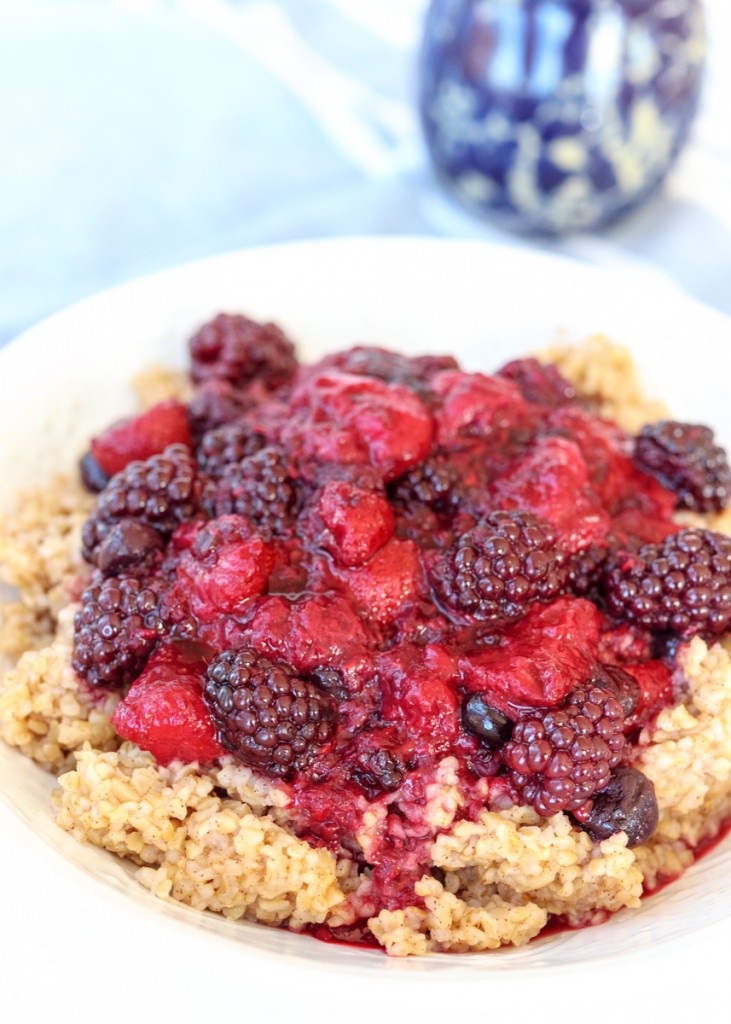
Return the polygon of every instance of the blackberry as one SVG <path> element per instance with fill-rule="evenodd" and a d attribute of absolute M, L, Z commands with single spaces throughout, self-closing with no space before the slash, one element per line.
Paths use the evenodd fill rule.
<path fill-rule="evenodd" d="M 205 433 L 218 427 L 238 421 L 250 410 L 255 403 L 251 397 L 225 380 L 212 379 L 203 382 L 197 390 L 188 405 L 188 417 L 192 435 L 197 443 Z"/>
<path fill-rule="evenodd" d="M 608 565 L 605 580 L 607 606 L 612 615 L 658 632 L 668 631 L 687 639 L 697 634 L 710 637 L 725 632 L 731 621 L 731 538 L 706 530 L 688 529 L 669 536 L 660 545 L 646 544 L 635 554 L 615 555 Z"/>
<path fill-rule="evenodd" d="M 385 749 L 378 749 L 370 751 L 365 751 L 357 758 L 357 762 L 352 771 L 352 778 L 373 798 L 381 792 L 391 792 L 397 790 L 403 783 L 406 771 L 406 765 L 398 753 Z"/>
<path fill-rule="evenodd" d="M 298 677 L 290 666 L 273 663 L 250 650 L 229 650 L 218 656 L 208 667 L 205 698 L 219 730 L 221 742 L 244 763 L 271 777 L 287 779 L 295 772 L 303 770 L 333 734 L 335 709 L 333 701 L 310 683 Z"/>
<path fill-rule="evenodd" d="M 159 610 L 162 589 L 159 581 L 144 581 L 132 576 L 121 576 L 95 582 L 83 594 L 80 608 L 75 617 L 73 668 L 92 687 L 120 688 L 132 682 L 142 671 L 147 660 L 164 632 Z"/>
<path fill-rule="evenodd" d="M 596 601 L 600 599 L 604 569 L 610 550 L 605 546 L 593 545 L 588 548 L 570 557 L 567 564 L 567 587 L 576 595 L 580 597 L 586 597 Z"/>
<path fill-rule="evenodd" d="M 121 520 L 133 519 L 155 529 L 163 538 L 167 538 L 181 522 L 191 520 L 199 514 L 200 488 L 195 460 L 186 446 L 177 444 L 168 447 L 162 454 L 155 455 L 144 461 L 134 461 L 113 477 L 101 495 L 95 512 L 84 525 L 82 532 L 83 553 L 88 562 L 96 563 L 100 548 L 112 527 Z"/>
<path fill-rule="evenodd" d="M 576 816 L 577 823 L 597 843 L 621 831 L 627 833 L 629 849 L 642 844 L 653 835 L 659 820 L 659 810 L 653 783 L 637 768 L 622 766 L 612 772 L 609 782 L 603 789 L 595 794 L 587 811 Z"/>
<path fill-rule="evenodd" d="M 645 426 L 635 442 L 634 461 L 639 468 L 655 476 L 663 486 L 676 494 L 678 507 L 701 512 L 717 512 L 727 507 L 731 493 L 731 471 L 725 450 L 715 444 L 713 431 L 706 426 L 667 421 L 663 421 Z"/>
<path fill-rule="evenodd" d="M 556 366 L 552 364 L 544 364 L 533 358 L 528 358 L 511 361 L 498 371 L 497 376 L 513 383 L 527 401 L 552 410 L 576 399 L 576 392 L 572 384 L 564 378 Z"/>
<path fill-rule="evenodd" d="M 284 452 L 274 447 L 267 447 L 236 464 L 228 467 L 225 476 L 207 489 L 204 495 L 204 507 L 213 516 L 235 514 L 245 517 L 263 537 L 284 532 L 293 523 L 299 504 L 299 493 L 296 485 L 290 476 L 285 460 Z"/>
<path fill-rule="evenodd" d="M 297 366 L 293 345 L 276 325 L 269 323 L 260 324 L 243 316 L 221 313 L 211 321 L 203 325 L 190 340 L 191 371 L 194 382 L 199 382 L 211 379 L 223 379 L 239 387 L 257 379 L 272 390 L 287 382 L 292 376 Z"/>
<path fill-rule="evenodd" d="M 459 472 L 456 467 L 435 457 L 430 457 L 410 470 L 395 483 L 391 491 L 392 498 L 403 505 L 425 505 L 437 512 L 449 512 L 457 506 L 464 495 Z"/>
<path fill-rule="evenodd" d="M 625 719 L 629 719 L 639 705 L 641 694 L 640 686 L 635 678 L 619 666 L 609 665 L 601 665 L 591 680 L 591 684 L 606 690 L 617 699 L 621 706 Z"/>
<path fill-rule="evenodd" d="M 322 361 L 323 368 L 333 368 L 352 375 L 371 377 L 389 384 L 405 386 L 423 398 L 429 398 L 429 378 L 442 371 L 460 369 L 457 362 L 452 356 L 431 356 L 409 357 L 399 353 L 372 346 L 357 346 L 349 350 L 336 353 Z"/>
<path fill-rule="evenodd" d="M 611 771 L 620 763 L 625 744 L 623 733 L 624 715 L 622 706 L 616 697 L 604 687 L 590 683 L 574 690 L 559 708 L 536 712 L 516 725 L 511 738 L 502 750 L 502 758 L 510 773 L 510 780 L 523 802 L 533 806 L 538 814 L 547 817 L 559 812 L 577 810 L 589 799 L 609 783 Z"/>
<path fill-rule="evenodd" d="M 460 537 L 434 564 L 431 574 L 434 589 L 445 607 L 459 615 L 490 623 L 502 620 L 514 620 L 524 615 L 532 601 L 551 601 L 564 591 L 566 580 L 566 557 L 556 544 L 556 535 L 552 526 L 540 517 L 524 511 L 497 511 L 488 515 Z"/>
<path fill-rule="evenodd" d="M 227 468 L 256 453 L 264 447 L 265 441 L 261 435 L 240 424 L 228 424 L 206 432 L 201 439 L 197 454 L 199 467 L 210 479 L 219 480 Z"/>

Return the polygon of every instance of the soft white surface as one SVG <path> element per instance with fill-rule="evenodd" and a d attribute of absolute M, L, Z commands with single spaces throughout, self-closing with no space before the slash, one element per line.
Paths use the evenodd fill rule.
<path fill-rule="evenodd" d="M 440 957 L 397 963 L 377 953 L 335 947 L 244 923 L 238 925 L 156 901 L 133 882 L 120 861 L 77 845 L 54 828 L 47 799 L 50 780 L 13 750 L 0 749 L 0 961 L 4 968 L 0 1001 L 8 1021 L 211 1020 L 216 1016 L 279 1021 L 341 1020 L 451 1020 L 457 1012 L 516 1020 L 576 1020 L 577 1006 L 592 1021 L 628 1019 L 667 1007 L 673 1021 L 701 1008 L 703 985 L 723 976 L 731 928 L 731 843 L 726 842 L 660 896 L 596 929 L 557 936 L 522 950 L 475 958 Z M 731 439 L 729 321 L 660 284 L 648 288 L 625 274 L 591 269 L 546 256 L 476 243 L 369 239 L 248 251 L 186 267 L 102 294 L 43 323 L 0 353 L 0 472 L 3 497 L 77 451 L 87 433 L 122 410 L 129 397 L 123 378 L 150 359 L 181 354 L 182 340 L 200 319 L 221 308 L 275 317 L 309 353 L 362 340 L 410 350 L 451 351 L 472 368 L 492 369 L 511 356 L 549 343 L 559 327 L 575 338 L 600 328 L 635 349 L 651 391 L 668 399 L 679 415 L 704 419 Z M 41 422 L 44 428 L 25 434 L 26 425 Z M 160 1008 L 153 1018 L 148 999 Z"/>

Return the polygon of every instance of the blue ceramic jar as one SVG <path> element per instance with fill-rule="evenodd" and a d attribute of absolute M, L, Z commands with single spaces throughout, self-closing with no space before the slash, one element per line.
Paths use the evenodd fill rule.
<path fill-rule="evenodd" d="M 438 175 L 461 201 L 512 230 L 549 234 L 593 229 L 610 223 L 641 203 L 659 187 L 684 144 L 697 107 L 704 63 L 704 21 L 700 0 L 433 0 L 427 14 L 420 63 L 420 110 L 428 148 Z"/>

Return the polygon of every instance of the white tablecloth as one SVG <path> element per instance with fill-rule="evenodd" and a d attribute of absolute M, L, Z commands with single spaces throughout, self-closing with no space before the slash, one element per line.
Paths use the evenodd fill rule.
<path fill-rule="evenodd" d="M 462 212 L 441 194 L 428 168 L 414 111 L 416 49 L 426 0 L 0 0 L 0 313 L 0 344 L 55 309 L 101 288 L 185 260 L 262 242 L 343 234 L 418 233 L 516 240 Z M 665 272 L 697 297 L 731 314 L 731 289 L 727 284 L 731 253 L 731 121 L 725 108 L 731 89 L 731 12 L 724 0 L 709 0 L 709 71 L 703 106 L 691 143 L 661 197 L 608 233 L 554 243 L 551 248 L 594 262 L 634 262 L 638 268 Z"/>

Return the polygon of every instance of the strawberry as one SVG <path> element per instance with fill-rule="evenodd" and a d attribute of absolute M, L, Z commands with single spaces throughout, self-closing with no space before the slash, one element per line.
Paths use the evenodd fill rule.
<path fill-rule="evenodd" d="M 224 756 L 226 752 L 219 742 L 213 721 L 203 697 L 206 669 L 202 662 L 188 659 L 179 651 L 170 647 L 163 647 L 151 657 L 145 670 L 134 683 L 112 716 L 112 725 L 120 737 L 132 741 L 151 753 L 160 764 L 165 765 L 173 761 L 208 763 Z"/>
<path fill-rule="evenodd" d="M 178 443 L 191 447 L 192 443 L 186 406 L 175 400 L 170 400 L 160 403 L 138 416 L 120 421 L 112 426 L 103 434 L 91 440 L 91 454 L 98 465 L 108 476 L 113 476 L 134 460 L 145 460 L 151 456 L 162 452 L 170 445 Z"/>

